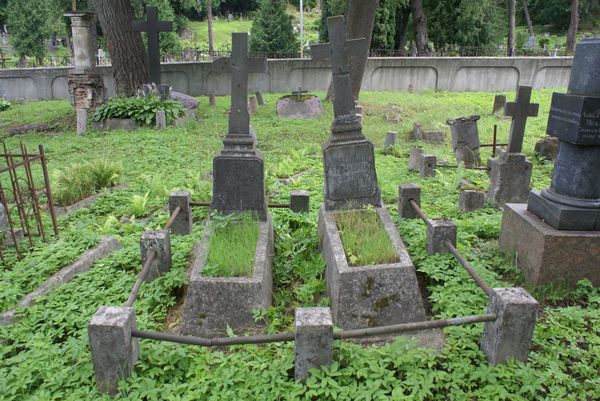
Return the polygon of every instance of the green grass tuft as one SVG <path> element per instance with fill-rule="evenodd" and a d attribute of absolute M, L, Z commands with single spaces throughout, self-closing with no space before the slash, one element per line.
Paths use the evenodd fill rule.
<path fill-rule="evenodd" d="M 253 273 L 253 269 L 257 242 L 259 233 L 259 224 L 256 218 L 249 213 L 244 213 L 235 215 L 225 216 L 216 215 L 212 217 L 211 223 L 213 231 L 210 237 L 209 244 L 207 261 L 202 273 L 203 276 L 212 277 L 251 277 Z"/>
<path fill-rule="evenodd" d="M 99 190 L 112 187 L 116 185 L 119 179 L 122 168 L 120 163 L 116 163 L 105 160 L 95 160 L 95 161 L 84 163 L 77 163 L 61 170 L 56 171 L 53 178 L 52 189 L 55 201 L 57 205 L 62 206 L 70 205 L 93 194 Z"/>
<path fill-rule="evenodd" d="M 368 209 L 366 210 L 356 210 L 348 211 L 338 214 L 336 220 L 348 262 L 352 266 L 375 265 L 389 263 L 398 261 L 398 255 L 392 244 L 388 234 L 378 214 L 375 210 Z"/>

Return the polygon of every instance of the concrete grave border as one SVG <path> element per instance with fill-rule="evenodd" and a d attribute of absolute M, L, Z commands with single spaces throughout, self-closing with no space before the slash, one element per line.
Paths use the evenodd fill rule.
<path fill-rule="evenodd" d="M 274 252 L 274 240 L 273 223 L 271 215 L 267 213 L 267 221 L 259 221 L 259 235 L 256 249 L 253 274 L 252 278 L 236 277 L 203 277 L 202 273 L 208 256 L 208 245 L 212 232 L 207 220 L 207 228 L 202 240 L 194 248 L 192 262 L 192 269 L 185 299 L 183 319 L 180 330 L 181 334 L 205 336 L 224 334 L 228 325 L 235 331 L 259 328 L 262 322 L 255 322 L 252 310 L 270 307 L 272 298 L 272 260 Z"/>
<path fill-rule="evenodd" d="M 66 215 L 84 208 L 88 207 L 100 197 L 107 194 L 117 190 L 124 189 L 128 188 L 128 183 L 124 182 L 116 185 L 112 187 L 103 189 L 96 193 L 89 196 L 70 205 L 63 207 L 55 206 L 56 215 L 61 216 Z"/>
<path fill-rule="evenodd" d="M 318 232 L 321 250 L 327 265 L 326 271 L 327 291 L 331 299 L 333 320 L 336 325 L 346 329 L 353 329 L 427 320 L 414 267 L 403 242 L 385 206 L 376 209 L 393 245 L 397 252 L 400 260 L 395 263 L 366 266 L 349 266 L 334 216 L 345 211 L 325 211 L 322 206 L 319 215 Z"/>

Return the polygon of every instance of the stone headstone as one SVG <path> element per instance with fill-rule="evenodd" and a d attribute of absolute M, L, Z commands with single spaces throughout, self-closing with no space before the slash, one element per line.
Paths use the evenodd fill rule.
<path fill-rule="evenodd" d="M 452 146 L 458 163 L 463 163 L 465 167 L 470 168 L 481 165 L 481 161 L 479 152 L 480 144 L 477 122 L 481 117 L 478 115 L 471 115 L 473 116 L 447 120 L 447 124 L 451 127 L 452 142 Z"/>
<path fill-rule="evenodd" d="M 161 129 L 165 129 L 167 125 L 166 120 L 166 114 L 164 110 L 158 110 L 156 113 L 155 117 L 156 121 L 156 128 Z"/>
<path fill-rule="evenodd" d="M 499 114 L 504 115 L 506 103 L 506 96 L 502 94 L 496 94 L 494 98 L 493 110 L 492 114 Z"/>
<path fill-rule="evenodd" d="M 398 133 L 389 131 L 390 132 L 387 132 L 385 141 L 384 146 L 384 148 L 387 148 L 395 145 L 397 141 Z"/>
<path fill-rule="evenodd" d="M 374 149 L 373 144 L 364 137 L 360 120 L 356 115 L 355 102 L 352 95 L 350 76 L 350 63 L 352 58 L 363 56 L 367 45 L 365 38 L 346 40 L 346 28 L 343 16 L 328 17 L 328 28 L 330 43 L 311 46 L 312 57 L 316 60 L 330 60 L 331 64 L 334 99 L 333 106 L 335 119 L 332 126 L 330 139 L 323 145 L 324 175 L 324 196 L 325 210 L 356 208 L 366 205 L 381 206 L 381 197 L 376 175 Z"/>
<path fill-rule="evenodd" d="M 77 135 L 82 136 L 86 134 L 87 133 L 88 115 L 88 110 L 86 109 L 77 109 L 76 112 L 76 116 L 77 122 L 76 120 L 77 130 Z"/>
<path fill-rule="evenodd" d="M 560 140 L 550 187 L 541 191 L 532 191 L 528 203 L 528 210 L 558 230 L 600 230 L 600 182 L 598 176 L 600 169 L 600 83 L 598 79 L 600 60 L 600 39 L 585 39 L 577 45 L 567 94 L 553 93 L 547 129 L 548 134 L 555 136 Z"/>
<path fill-rule="evenodd" d="M 171 99 L 180 103 L 184 108 L 188 110 L 192 110 L 197 108 L 199 103 L 197 99 L 189 95 L 174 91 L 172 91 L 171 94 Z"/>
<path fill-rule="evenodd" d="M 415 146 L 411 147 L 410 153 L 408 161 L 408 169 L 412 171 L 419 171 L 420 169 L 421 162 L 421 158 L 424 153 L 424 151 L 423 147 L 418 146 Z"/>
<path fill-rule="evenodd" d="M 147 21 L 133 21 L 133 30 L 136 32 L 146 32 L 148 40 L 148 57 L 150 77 L 151 82 L 158 85 L 161 84 L 160 57 L 159 38 L 159 33 L 164 32 L 173 31 L 172 23 L 167 21 L 159 21 L 158 16 L 158 9 L 155 7 L 146 7 L 146 11 Z"/>
<path fill-rule="evenodd" d="M 256 96 L 250 96 L 248 105 L 248 109 L 251 116 L 257 112 L 258 112 L 258 102 Z"/>
<path fill-rule="evenodd" d="M 528 117 L 534 117 L 538 115 L 539 105 L 535 103 L 530 103 L 532 87 L 528 86 L 519 86 L 515 102 L 510 102 L 506 104 L 506 116 L 514 117 L 512 119 L 508 146 L 506 152 L 513 153 L 520 153 L 522 150 L 522 146 L 525 133 L 526 122 Z"/>
<path fill-rule="evenodd" d="M 213 93 L 209 93 L 208 98 L 210 108 L 216 106 L 216 95 Z"/>

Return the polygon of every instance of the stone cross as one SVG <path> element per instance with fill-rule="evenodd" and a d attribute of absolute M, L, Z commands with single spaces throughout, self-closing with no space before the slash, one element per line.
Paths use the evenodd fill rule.
<path fill-rule="evenodd" d="M 136 32 L 146 32 L 148 37 L 148 54 L 150 78 L 150 81 L 158 85 L 161 83 L 160 62 L 159 33 L 164 32 L 172 31 L 172 23 L 168 21 L 158 21 L 158 9 L 155 7 L 146 7 L 146 11 L 147 21 L 133 21 L 133 30 Z"/>
<path fill-rule="evenodd" d="M 538 116 L 539 104 L 535 103 L 530 103 L 532 88 L 531 86 L 519 86 L 517 96 L 515 102 L 510 102 L 506 104 L 505 115 L 508 116 L 513 117 L 512 120 L 509 139 L 509 143 L 507 149 L 508 153 L 521 153 L 525 130 L 526 122 L 528 117 L 533 117 Z"/>
<path fill-rule="evenodd" d="M 231 73 L 231 107 L 229 115 L 229 127 L 228 136 L 235 135 L 243 135 L 250 136 L 250 119 L 247 107 L 248 79 L 248 73 L 267 73 L 267 58 L 248 58 L 248 33 L 232 33 L 232 52 L 230 58 L 220 58 L 214 61 L 211 67 L 211 71 Z"/>
<path fill-rule="evenodd" d="M 362 38 L 349 40 L 346 39 L 346 28 L 343 16 L 328 17 L 328 28 L 330 43 L 311 45 L 312 60 L 331 60 L 331 67 L 333 76 L 334 108 L 334 113 L 335 117 L 350 115 L 355 116 L 355 102 L 352 95 L 351 81 L 349 76 L 351 60 L 354 57 L 364 57 L 365 53 L 366 39 Z"/>
<path fill-rule="evenodd" d="M 308 93 L 308 91 L 304 90 L 303 91 L 301 87 L 299 87 L 297 91 L 292 91 L 291 94 L 296 97 L 296 101 L 299 102 L 302 100 L 302 94 L 304 93 Z"/>

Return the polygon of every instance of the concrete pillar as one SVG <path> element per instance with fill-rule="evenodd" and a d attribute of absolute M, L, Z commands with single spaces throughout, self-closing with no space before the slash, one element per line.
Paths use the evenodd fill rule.
<path fill-rule="evenodd" d="M 186 235 L 192 233 L 192 210 L 190 205 L 191 197 L 189 191 L 175 191 L 170 193 L 169 200 L 169 212 L 170 216 L 179 205 L 180 210 L 176 218 L 171 226 L 171 232 L 175 235 Z"/>
<path fill-rule="evenodd" d="M 249 103 L 248 110 L 251 115 L 255 114 L 258 110 L 258 104 L 256 96 L 250 96 L 249 99 Z"/>
<path fill-rule="evenodd" d="M 80 70 L 94 68 L 96 64 L 97 36 L 96 38 L 96 16 L 92 13 L 83 11 L 73 11 L 64 15 L 71 19 L 72 38 L 75 68 Z"/>
<path fill-rule="evenodd" d="M 299 381 L 306 381 L 309 375 L 308 370 L 312 368 L 317 368 L 323 366 L 328 366 L 332 363 L 333 343 L 333 324 L 330 309 L 321 307 L 296 308 L 295 315 L 295 379 Z"/>
<path fill-rule="evenodd" d="M 113 395 L 117 394 L 117 385 L 120 380 L 128 377 L 133 370 L 139 354 L 139 340 L 131 337 L 132 330 L 136 328 L 136 321 L 134 308 L 130 307 L 101 306 L 88 324 L 88 335 L 97 388 L 101 392 Z"/>
<path fill-rule="evenodd" d="M 262 92 L 258 91 L 254 93 L 256 94 L 255 95 L 259 106 L 264 106 L 265 104 L 264 98 L 262 94 Z"/>
<path fill-rule="evenodd" d="M 409 219 L 415 219 L 419 217 L 409 201 L 413 199 L 417 204 L 420 208 L 421 193 L 421 189 L 419 185 L 413 184 L 400 184 L 398 192 L 398 213 L 399 217 Z"/>
<path fill-rule="evenodd" d="M 77 135 L 82 136 L 86 134 L 87 132 L 88 114 L 88 110 L 86 109 L 77 109 L 76 112 L 76 117 Z"/>
<path fill-rule="evenodd" d="M 156 121 L 156 128 L 161 129 L 165 129 L 167 125 L 166 122 L 166 114 L 164 110 L 158 110 L 155 115 Z"/>
<path fill-rule="evenodd" d="M 437 159 L 436 156 L 429 154 L 423 154 L 420 160 L 420 164 L 419 169 L 421 178 L 426 178 L 430 177 L 435 176 L 435 171 L 437 163 Z"/>
<path fill-rule="evenodd" d="M 485 199 L 485 194 L 483 191 L 471 190 L 461 190 L 460 194 L 460 198 L 459 202 L 460 210 L 464 212 L 468 212 L 479 209 L 484 207 Z"/>
<path fill-rule="evenodd" d="M 481 344 L 481 348 L 490 364 L 494 365 L 503 363 L 512 358 L 523 362 L 527 361 L 537 316 L 538 302 L 522 288 L 494 288 L 489 300 L 487 313 L 495 313 L 498 317 L 494 322 L 485 322 Z"/>
<path fill-rule="evenodd" d="M 310 200 L 309 193 L 304 190 L 293 190 L 290 195 L 290 209 L 295 212 L 303 212 L 307 213 L 309 210 Z"/>
<path fill-rule="evenodd" d="M 422 147 L 418 146 L 412 146 L 411 149 L 408 161 L 408 169 L 412 171 L 418 171 L 420 170 L 421 160 L 424 150 Z"/>
<path fill-rule="evenodd" d="M 156 253 L 146 280 L 148 282 L 152 281 L 164 273 L 170 270 L 171 264 L 171 253 L 170 238 L 168 230 L 159 230 L 155 231 L 145 231 L 142 235 L 140 243 L 142 262 L 142 264 L 145 263 L 147 254 L 150 249 L 154 250 Z"/>
<path fill-rule="evenodd" d="M 427 224 L 426 236 L 427 244 L 427 250 L 429 255 L 434 255 L 437 253 L 442 255 L 449 252 L 444 242 L 448 240 L 456 247 L 457 235 L 457 227 L 450 219 L 442 219 L 440 220 L 430 220 Z"/>

